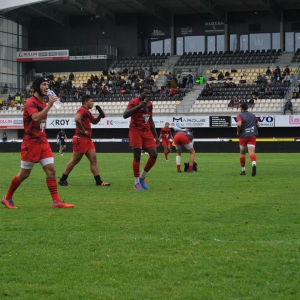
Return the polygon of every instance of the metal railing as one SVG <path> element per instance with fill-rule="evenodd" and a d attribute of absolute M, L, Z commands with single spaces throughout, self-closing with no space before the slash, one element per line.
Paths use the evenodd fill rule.
<path fill-rule="evenodd" d="M 33 80 L 36 75 L 36 70 L 34 69 L 32 69 L 29 73 L 24 76 L 23 81 L 23 89 L 26 88 L 29 83 Z"/>
<path fill-rule="evenodd" d="M 1 94 L 3 90 L 4 92 L 4 87 L 7 91 L 6 92 L 6 94 L 14 93 L 12 92 L 17 92 L 17 88 L 15 83 L 8 83 L 0 82 L 0 94 Z M 6 89 L 5 84 L 7 84 L 7 88 Z"/>

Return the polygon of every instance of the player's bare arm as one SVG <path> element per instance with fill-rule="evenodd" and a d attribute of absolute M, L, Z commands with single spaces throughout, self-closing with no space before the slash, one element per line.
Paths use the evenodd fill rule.
<path fill-rule="evenodd" d="M 144 107 L 145 110 L 147 106 L 147 102 L 146 101 L 142 101 L 139 105 L 136 106 L 131 109 L 126 109 L 124 113 L 123 114 L 123 118 L 125 119 L 129 117 L 137 111 Z"/>
<path fill-rule="evenodd" d="M 81 119 L 82 121 L 82 115 L 80 114 L 76 114 L 75 116 L 75 120 L 76 124 L 83 134 L 88 135 L 89 135 L 89 132 L 85 130 L 85 129 L 82 124 Z"/>
<path fill-rule="evenodd" d="M 96 124 L 99 123 L 100 119 L 101 121 L 101 115 L 99 114 L 97 118 L 92 119 L 91 122 L 92 124 Z"/>
<path fill-rule="evenodd" d="M 237 126 L 237 135 L 239 135 L 241 130 L 242 122 L 243 121 L 238 121 Z"/>
<path fill-rule="evenodd" d="M 154 122 L 153 123 L 153 119 L 151 115 L 149 119 L 150 124 L 150 128 L 153 135 L 156 141 L 156 144 L 159 145 L 160 143 L 160 141 L 158 137 Z"/>

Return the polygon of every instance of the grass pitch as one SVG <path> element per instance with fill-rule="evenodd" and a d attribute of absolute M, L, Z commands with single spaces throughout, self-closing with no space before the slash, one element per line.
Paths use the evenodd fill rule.
<path fill-rule="evenodd" d="M 74 210 L 51 209 L 51 199 L 45 183 L 45 174 L 38 163 L 30 176 L 15 193 L 14 200 L 19 209 L 10 210 L 1 205 L 0 215 L 1 223 L 0 240 L 1 244 L 0 265 L 0 299 L 51 299 L 55 300 L 62 299 L 201 299 L 205 300 L 226 299 L 300 299 L 300 249 L 299 234 L 300 230 L 299 179 L 299 154 L 257 154 L 257 176 L 251 177 L 251 162 L 247 155 L 246 176 L 240 176 L 239 154 L 215 154 L 197 153 L 198 173 L 176 173 L 175 153 L 170 153 L 168 163 L 160 153 L 156 164 L 147 176 L 148 191 L 137 191 L 133 189 L 134 183 L 131 165 L 132 154 L 101 154 L 97 155 L 102 179 L 112 183 L 111 187 L 96 187 L 86 157 L 78 164 L 68 178 L 71 187 L 59 187 L 59 193 L 62 199 L 75 205 Z M 5 194 L 12 177 L 17 174 L 20 164 L 18 153 L 0 154 L 0 183 L 1 197 Z M 56 175 L 60 177 L 71 156 L 70 152 L 63 155 L 55 154 Z M 182 155 L 182 163 L 188 162 L 188 153 Z M 142 156 L 141 166 L 145 164 L 147 156 Z"/>

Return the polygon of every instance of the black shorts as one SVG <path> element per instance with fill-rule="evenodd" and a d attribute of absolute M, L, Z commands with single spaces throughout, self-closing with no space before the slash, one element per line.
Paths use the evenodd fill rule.
<path fill-rule="evenodd" d="M 65 140 L 59 140 L 59 146 L 61 146 L 66 145 L 66 144 Z"/>

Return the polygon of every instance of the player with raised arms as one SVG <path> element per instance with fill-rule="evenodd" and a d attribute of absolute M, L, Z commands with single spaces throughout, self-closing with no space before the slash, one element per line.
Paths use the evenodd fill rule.
<path fill-rule="evenodd" d="M 149 101 L 150 93 L 149 89 L 142 86 L 139 96 L 130 100 L 126 109 L 123 115 L 124 119 L 131 117 L 129 131 L 129 140 L 130 146 L 133 150 L 133 160 L 132 165 L 135 182 L 134 189 L 142 191 L 148 189 L 145 179 L 146 176 L 155 163 L 157 158 L 157 152 L 156 147 L 159 146 L 159 141 L 152 115 L 152 102 Z M 140 162 L 142 149 L 146 150 L 149 155 L 147 162 L 143 170 L 140 175 Z"/>

